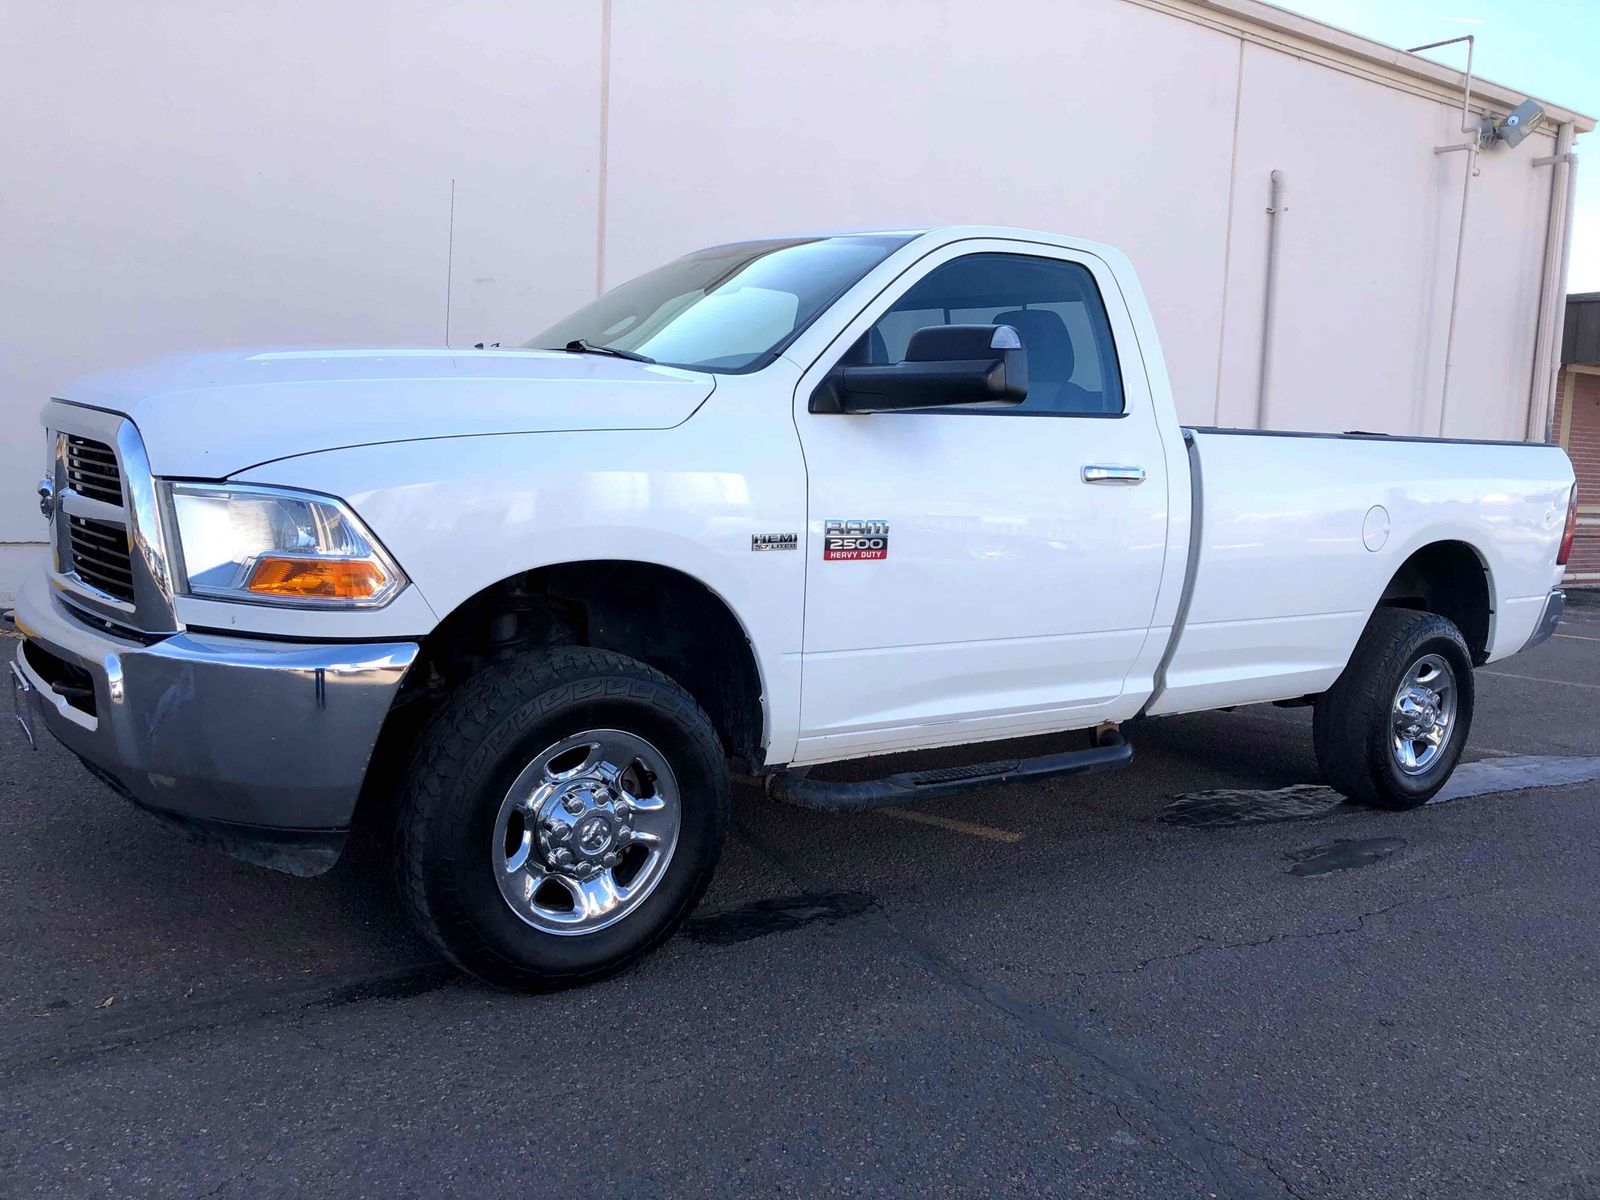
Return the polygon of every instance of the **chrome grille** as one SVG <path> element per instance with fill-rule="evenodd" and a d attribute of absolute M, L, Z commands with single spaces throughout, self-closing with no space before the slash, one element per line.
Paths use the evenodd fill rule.
<path fill-rule="evenodd" d="M 133 423 L 120 415 L 52 399 L 44 421 L 51 434 L 51 477 L 55 489 L 51 533 L 53 545 L 53 580 L 63 603 L 82 620 L 108 623 L 140 635 L 164 635 L 178 630 L 156 484 L 142 439 Z"/>
<path fill-rule="evenodd" d="M 75 435 L 68 435 L 66 439 L 66 453 L 65 460 L 67 484 L 81 495 L 121 507 L 123 503 L 122 480 L 116 456 L 112 448 L 104 443 Z"/>
<path fill-rule="evenodd" d="M 67 530 L 73 571 L 82 582 L 108 595 L 130 603 L 134 602 L 135 597 L 129 540 L 126 528 L 119 524 L 70 515 Z"/>

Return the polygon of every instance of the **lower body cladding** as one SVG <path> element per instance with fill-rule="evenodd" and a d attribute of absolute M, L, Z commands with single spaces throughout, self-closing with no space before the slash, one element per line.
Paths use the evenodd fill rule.
<path fill-rule="evenodd" d="M 19 594 L 15 621 L 24 638 L 10 673 L 24 727 L 47 729 L 101 778 L 129 799 L 201 842 L 252 862 L 302 876 L 331 868 L 342 850 L 374 745 L 405 673 L 418 653 L 416 643 L 306 645 L 197 633 L 177 633 L 145 645 L 94 630 L 70 616 L 44 579 L 35 579 Z"/>

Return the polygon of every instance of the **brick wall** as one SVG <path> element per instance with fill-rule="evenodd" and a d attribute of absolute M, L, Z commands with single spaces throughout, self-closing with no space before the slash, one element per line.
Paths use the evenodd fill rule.
<path fill-rule="evenodd" d="M 1572 585 L 1600 587 L 1600 367 L 1568 366 L 1563 370 L 1558 389 L 1556 432 L 1574 465 L 1579 491 L 1579 524 L 1565 582 Z"/>

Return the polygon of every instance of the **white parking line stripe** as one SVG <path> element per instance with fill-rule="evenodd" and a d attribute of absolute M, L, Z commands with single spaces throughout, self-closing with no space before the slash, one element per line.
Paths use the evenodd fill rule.
<path fill-rule="evenodd" d="M 902 820 L 939 827 L 998 842 L 1013 843 L 1023 840 L 1023 834 L 923 812 L 893 807 L 875 810 L 882 815 Z"/>
<path fill-rule="evenodd" d="M 1462 798 L 1537 788 L 1558 787 L 1600 779 L 1600 757 L 1570 756 L 1527 756 L 1470 763 L 1458 768 L 1450 781 L 1429 803 L 1438 804 Z"/>
<path fill-rule="evenodd" d="M 1579 635 L 1556 633 L 1554 637 L 1564 638 L 1570 640 L 1579 640 L 1595 642 L 1600 642 L 1600 637 L 1591 637 Z"/>

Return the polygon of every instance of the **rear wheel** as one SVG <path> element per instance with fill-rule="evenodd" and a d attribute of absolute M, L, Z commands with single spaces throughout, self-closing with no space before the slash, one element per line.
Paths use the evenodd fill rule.
<path fill-rule="evenodd" d="M 448 959 L 491 983 L 527 990 L 546 990 L 588 982 L 625 966 L 667 939 L 701 897 L 718 859 L 728 823 L 728 784 L 724 759 L 711 722 L 681 686 L 642 663 L 608 651 L 565 647 L 485 670 L 457 692 L 424 733 L 405 787 L 400 823 L 400 880 L 411 915 L 424 936 Z"/>
<path fill-rule="evenodd" d="M 1354 800 L 1382 808 L 1405 809 L 1421 806 L 1445 785 L 1463 752 L 1473 713 L 1474 695 L 1471 657 L 1462 635 L 1451 621 L 1435 614 L 1399 609 L 1380 609 L 1375 613 L 1342 675 L 1316 703 L 1313 728 L 1316 754 L 1325 781 Z"/>

